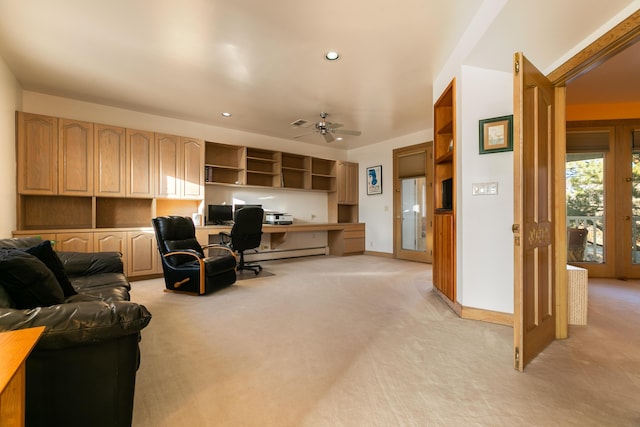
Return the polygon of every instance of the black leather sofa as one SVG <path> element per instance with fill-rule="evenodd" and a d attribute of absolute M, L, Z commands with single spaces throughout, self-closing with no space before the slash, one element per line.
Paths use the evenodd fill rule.
<path fill-rule="evenodd" d="M 54 261 L 60 264 L 72 288 L 67 289 L 63 286 L 63 301 L 55 304 L 23 308 L 22 294 L 16 293 L 14 279 L 21 282 L 19 292 L 32 289 L 40 290 L 42 286 L 36 274 L 41 265 L 34 269 L 15 264 L 15 259 L 33 262 L 32 258 L 16 253 L 46 246 L 39 238 L 20 238 L 16 239 L 0 239 L 0 332 L 39 326 L 47 327 L 26 362 L 26 426 L 131 426 L 136 373 L 140 363 L 139 347 L 140 331 L 150 323 L 151 315 L 145 307 L 130 301 L 130 285 L 123 273 L 121 255 L 115 252 L 89 253 L 58 252 Z M 60 291 L 56 289 L 54 298 L 60 298 Z"/>

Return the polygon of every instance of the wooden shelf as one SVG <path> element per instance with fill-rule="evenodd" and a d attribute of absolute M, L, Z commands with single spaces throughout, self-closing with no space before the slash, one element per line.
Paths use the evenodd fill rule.
<path fill-rule="evenodd" d="M 456 251 L 455 247 L 456 235 L 455 221 L 456 207 L 456 124 L 455 101 L 455 78 L 447 87 L 434 105 L 434 128 L 436 132 L 434 136 L 434 207 L 433 280 L 434 286 L 444 295 L 454 303 L 456 300 Z"/>

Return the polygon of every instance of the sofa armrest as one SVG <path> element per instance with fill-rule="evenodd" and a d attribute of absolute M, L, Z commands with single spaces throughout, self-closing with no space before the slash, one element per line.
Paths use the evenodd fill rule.
<path fill-rule="evenodd" d="M 100 273 L 123 273 L 123 269 L 122 254 L 118 252 L 95 252 L 91 253 L 75 252 L 57 252 L 58 255 L 64 266 L 65 272 L 68 276 L 85 276 Z"/>
<path fill-rule="evenodd" d="M 57 349 L 77 346 L 111 340 L 124 336 L 138 333 L 147 326 L 151 319 L 151 313 L 142 305 L 127 301 L 104 302 L 97 300 L 73 302 L 51 306 L 20 310 L 7 308 L 0 308 L 0 331 L 7 331 L 42 326 L 47 327 L 35 348 L 41 349 Z"/>

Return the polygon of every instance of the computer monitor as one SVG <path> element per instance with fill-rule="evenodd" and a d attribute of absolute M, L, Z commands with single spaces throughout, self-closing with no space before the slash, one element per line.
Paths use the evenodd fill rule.
<path fill-rule="evenodd" d="M 233 205 L 208 205 L 208 211 L 207 224 L 214 225 L 223 225 L 233 220 Z"/>

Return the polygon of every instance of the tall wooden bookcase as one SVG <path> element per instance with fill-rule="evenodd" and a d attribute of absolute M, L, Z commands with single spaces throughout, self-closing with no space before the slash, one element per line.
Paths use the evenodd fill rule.
<path fill-rule="evenodd" d="M 452 302 L 456 302 L 456 142 L 455 79 L 448 85 L 434 105 L 434 208 L 433 279 L 434 286 Z"/>

